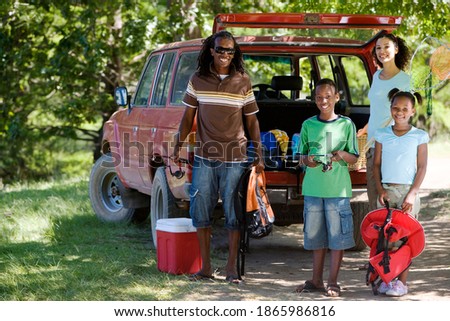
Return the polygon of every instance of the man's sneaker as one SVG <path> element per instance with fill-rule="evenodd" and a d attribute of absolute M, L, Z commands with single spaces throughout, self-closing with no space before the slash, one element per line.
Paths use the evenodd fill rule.
<path fill-rule="evenodd" d="M 407 294 L 408 292 L 408 287 L 405 285 L 399 280 L 397 280 L 393 285 L 391 289 L 389 289 L 386 293 L 387 296 L 399 297 Z"/>
<path fill-rule="evenodd" d="M 387 284 L 384 282 L 382 282 L 378 288 L 378 293 L 381 294 L 386 294 L 388 290 L 392 289 L 392 282 L 390 282 Z"/>

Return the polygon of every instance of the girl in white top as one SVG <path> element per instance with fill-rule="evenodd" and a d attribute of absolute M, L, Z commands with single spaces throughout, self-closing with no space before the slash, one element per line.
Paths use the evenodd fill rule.
<path fill-rule="evenodd" d="M 410 51 L 404 40 L 391 34 L 382 34 L 377 40 L 372 52 L 373 57 L 380 69 L 374 73 L 370 90 L 368 95 L 370 102 L 370 115 L 368 124 L 357 132 L 357 137 L 367 134 L 368 148 L 366 155 L 366 166 L 367 190 L 369 201 L 369 209 L 372 210 L 376 209 L 377 192 L 373 175 L 374 135 L 377 129 L 385 127 L 393 123 L 390 117 L 390 103 L 387 94 L 391 89 L 396 88 L 406 91 L 410 91 L 410 78 L 408 74 L 403 71 L 407 66 L 410 56 Z"/>
<path fill-rule="evenodd" d="M 425 176 L 427 164 L 427 145 L 429 141 L 429 135 L 424 131 L 416 128 L 410 124 L 410 119 L 414 115 L 416 99 L 418 103 L 422 103 L 421 94 L 401 91 L 395 87 L 388 95 L 391 102 L 391 115 L 394 121 L 394 125 L 378 129 L 375 134 L 374 169 L 374 176 L 379 197 L 378 196 L 379 207 L 385 206 L 385 200 L 389 202 L 390 207 L 398 208 L 417 217 L 420 205 L 419 190 Z M 381 284 L 378 292 L 391 296 L 401 296 L 407 294 L 408 290 L 406 283 L 408 269 L 401 273 L 396 281 L 389 284 Z"/>

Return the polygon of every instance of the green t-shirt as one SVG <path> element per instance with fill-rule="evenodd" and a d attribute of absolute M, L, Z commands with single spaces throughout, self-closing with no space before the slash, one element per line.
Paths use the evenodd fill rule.
<path fill-rule="evenodd" d="M 325 155 L 330 154 L 334 151 L 342 150 L 359 156 L 355 125 L 350 118 L 339 115 L 337 119 L 330 121 L 321 121 L 318 116 L 311 117 L 304 122 L 302 126 L 299 152 L 303 155 L 312 155 L 310 154 Z M 342 160 L 338 162 L 333 162 L 331 171 L 322 172 L 322 166 L 318 166 L 313 168 L 307 167 L 304 179 L 302 185 L 302 195 L 326 198 L 339 197 L 352 197 L 352 186 L 350 176 L 346 162 Z M 316 159 L 326 163 L 331 160 L 329 156 L 316 156 Z"/>

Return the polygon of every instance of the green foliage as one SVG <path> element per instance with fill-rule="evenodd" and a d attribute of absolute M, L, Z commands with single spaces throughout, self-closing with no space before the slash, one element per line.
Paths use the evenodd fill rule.
<path fill-rule="evenodd" d="M 218 13 L 245 12 L 306 12 L 361 13 L 404 16 L 404 20 L 397 34 L 406 38 L 409 44 L 414 44 L 427 35 L 449 40 L 449 20 L 450 12 L 448 1 L 380 0 L 353 2 L 338 0 L 327 1 L 243 0 L 219 1 L 173 0 L 146 1 L 142 0 L 109 1 L 97 0 L 58 1 L 5 0 L 0 2 L 0 177 L 6 182 L 52 176 L 60 165 L 51 158 L 76 140 L 84 141 L 83 149 L 96 151 L 98 156 L 102 124 L 118 109 L 113 100 L 114 87 L 121 85 L 134 86 L 148 53 L 162 43 L 206 36 L 211 33 L 212 19 Z M 447 93 L 442 101 L 450 101 Z"/>
<path fill-rule="evenodd" d="M 106 4 L 102 1 L 76 2 L 56 1 L 22 2 L 10 1 L 1 3 L 0 66 L 2 73 L 0 81 L 0 103 L 1 107 L 0 130 L 0 148 L 2 152 L 0 163 L 0 176 L 6 181 L 17 179 L 27 179 L 53 175 L 58 164 L 52 160 L 53 154 L 59 154 L 61 146 L 67 143 L 67 138 L 81 139 L 90 142 L 82 148 L 90 149 L 99 138 L 100 128 L 86 130 L 86 124 L 96 123 L 100 120 L 100 126 L 117 108 L 113 100 L 113 89 L 120 84 L 124 75 L 123 64 L 131 68 L 135 65 L 133 58 L 145 51 L 144 41 L 148 38 L 145 13 L 138 2 L 128 1 L 123 4 L 117 1 Z M 138 78 L 137 68 L 124 71 L 128 77 Z M 123 26 L 129 29 L 126 40 L 122 34 Z M 63 141 L 55 137 L 64 137 Z M 126 23 L 122 23 L 125 16 Z"/>
<path fill-rule="evenodd" d="M 87 179 L 23 185 L 15 185 L 0 193 L 0 301 L 32 301 L 37 300 L 66 301 L 77 300 L 86 301 L 167 300 L 183 300 L 198 284 L 193 284 L 186 278 L 169 275 L 158 271 L 156 261 L 156 252 L 149 237 L 151 233 L 150 223 L 142 226 L 108 224 L 100 222 L 92 212 L 87 193 Z"/>

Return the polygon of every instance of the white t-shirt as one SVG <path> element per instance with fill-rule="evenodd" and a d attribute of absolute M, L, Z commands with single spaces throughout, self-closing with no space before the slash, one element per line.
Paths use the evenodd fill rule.
<path fill-rule="evenodd" d="M 382 70 L 377 70 L 374 75 L 372 84 L 368 94 L 368 97 L 370 101 L 370 115 L 368 125 L 368 131 L 367 140 L 370 141 L 374 136 L 376 130 L 393 124 L 392 120 L 391 122 L 390 102 L 387 95 L 393 88 L 397 88 L 403 91 L 410 91 L 410 78 L 408 74 L 403 71 L 401 71 L 393 77 L 387 80 L 380 79 L 379 76 Z M 373 145 L 369 147 L 374 147 L 374 142 Z"/>
<path fill-rule="evenodd" d="M 382 183 L 405 184 L 413 184 L 417 170 L 417 162 L 418 146 L 429 142 L 429 135 L 424 131 L 413 126 L 409 132 L 401 136 L 395 135 L 392 129 L 392 125 L 378 130 L 375 132 L 375 140 L 382 145 L 381 169 Z"/>

